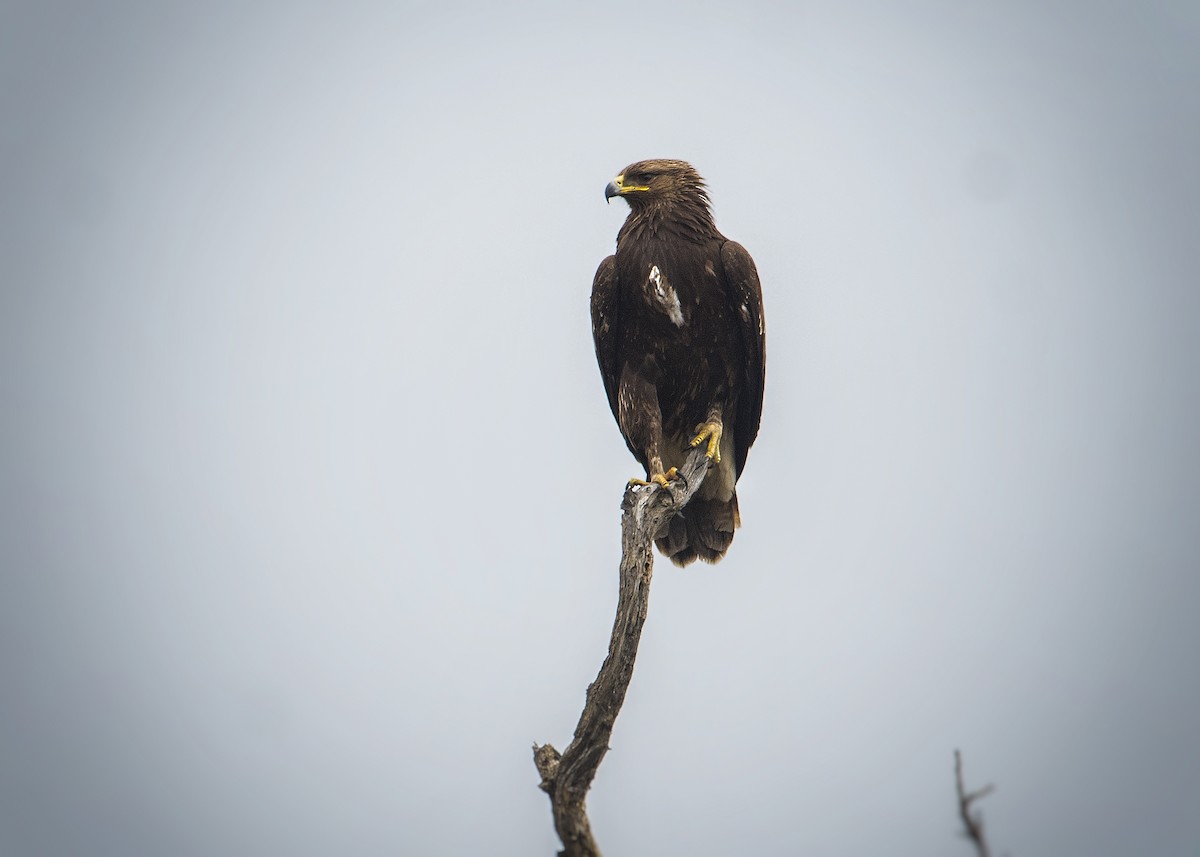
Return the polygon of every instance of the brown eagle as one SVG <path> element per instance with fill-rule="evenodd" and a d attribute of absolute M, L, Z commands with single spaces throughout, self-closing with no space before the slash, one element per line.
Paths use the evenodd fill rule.
<path fill-rule="evenodd" d="M 743 246 L 724 237 L 714 225 L 705 183 L 692 166 L 682 160 L 645 160 L 629 165 L 605 189 L 606 200 L 618 195 L 629 203 L 630 213 L 618 234 L 615 254 L 603 259 L 596 273 L 591 296 L 591 315 L 596 352 L 610 407 L 631 452 L 645 468 L 647 481 L 631 480 L 634 484 L 667 484 L 676 476 L 689 448 L 704 443 L 713 465 L 698 491 L 655 541 L 660 551 L 681 567 L 698 558 L 715 563 L 727 552 L 740 521 L 735 486 L 758 431 L 764 390 L 765 344 L 761 289 L 754 262 Z"/>

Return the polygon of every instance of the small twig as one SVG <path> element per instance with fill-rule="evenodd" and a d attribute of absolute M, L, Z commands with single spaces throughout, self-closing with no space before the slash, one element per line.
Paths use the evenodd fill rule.
<path fill-rule="evenodd" d="M 990 784 L 974 792 L 969 793 L 965 792 L 962 770 L 961 753 L 955 749 L 955 763 L 956 783 L 959 811 L 965 830 L 965 836 L 975 844 L 979 857 L 989 857 L 989 851 L 984 834 L 982 813 L 971 814 L 970 807 L 973 802 L 991 793 L 994 787 Z"/>
<path fill-rule="evenodd" d="M 539 786 L 550 795 L 555 827 L 564 848 L 559 857 L 599 857 L 600 851 L 591 833 L 585 807 L 586 794 L 608 749 L 608 742 L 631 679 L 642 628 L 646 618 L 653 565 L 653 539 L 702 484 L 709 462 L 702 447 L 690 453 L 681 472 L 682 479 L 671 482 L 669 488 L 627 488 L 622 503 L 622 550 L 618 604 L 607 655 L 594 682 L 587 689 L 585 705 L 572 740 L 562 754 L 549 744 L 533 747 L 534 762 L 542 779 Z"/>

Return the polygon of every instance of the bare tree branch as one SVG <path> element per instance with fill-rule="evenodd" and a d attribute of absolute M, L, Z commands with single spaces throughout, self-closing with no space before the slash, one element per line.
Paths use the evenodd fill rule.
<path fill-rule="evenodd" d="M 962 770 L 961 753 L 955 749 L 955 763 L 956 785 L 960 815 L 965 829 L 965 836 L 973 842 L 977 850 L 979 857 L 989 857 L 989 851 L 984 834 L 982 813 L 972 814 L 970 810 L 971 803 L 991 793 L 994 787 L 990 784 L 981 789 L 971 793 L 965 792 Z"/>
<path fill-rule="evenodd" d="M 681 472 L 682 479 L 670 482 L 670 488 L 627 488 L 622 504 L 622 555 L 617 609 L 607 655 L 594 682 L 587 689 L 585 705 L 570 745 L 561 754 L 550 744 L 533 746 L 534 761 L 542 780 L 540 786 L 550 797 L 555 827 L 564 847 L 559 857 L 599 857 L 600 851 L 592 835 L 585 808 L 585 798 L 601 761 L 607 752 L 609 739 L 630 682 L 642 629 L 646 618 L 653 565 L 653 539 L 698 489 L 707 472 L 709 462 L 701 446 L 690 453 Z"/>

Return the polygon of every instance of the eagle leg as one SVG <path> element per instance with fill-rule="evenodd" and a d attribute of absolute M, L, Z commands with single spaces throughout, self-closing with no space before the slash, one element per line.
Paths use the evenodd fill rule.
<path fill-rule="evenodd" d="M 690 447 L 696 447 L 707 439 L 706 457 L 718 463 L 721 461 L 720 448 L 720 441 L 723 429 L 722 422 L 710 418 L 709 421 L 697 427 L 698 434 L 690 441 Z"/>
<path fill-rule="evenodd" d="M 651 474 L 649 481 L 643 480 L 636 477 L 630 479 L 628 483 L 631 486 L 645 486 L 656 484 L 664 488 L 668 487 L 670 481 L 676 480 L 681 478 L 676 467 L 672 467 L 664 473 Z"/>

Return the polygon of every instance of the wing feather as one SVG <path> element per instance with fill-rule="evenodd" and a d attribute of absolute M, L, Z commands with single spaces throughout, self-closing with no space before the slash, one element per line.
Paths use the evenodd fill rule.
<path fill-rule="evenodd" d="M 614 417 L 619 423 L 618 404 L 619 370 L 618 350 L 619 340 L 617 286 L 615 256 L 610 255 L 601 262 L 595 274 L 591 296 L 591 310 L 592 330 L 596 355 L 608 400 Z"/>
<path fill-rule="evenodd" d="M 738 322 L 746 358 L 735 424 L 735 442 L 737 473 L 742 471 L 749 449 L 757 436 L 760 423 L 765 381 L 765 342 L 764 315 L 761 286 L 753 259 L 741 244 L 730 240 L 721 245 L 721 260 L 734 317 Z"/>

